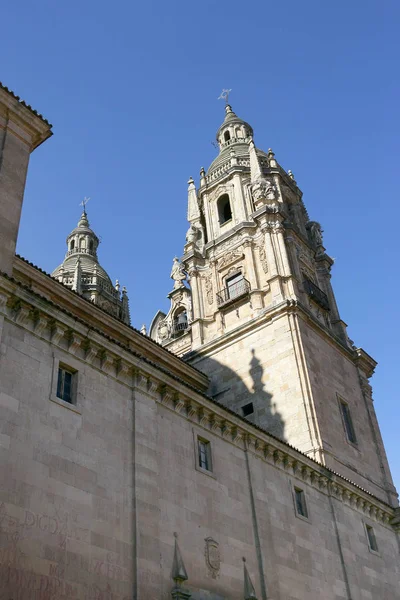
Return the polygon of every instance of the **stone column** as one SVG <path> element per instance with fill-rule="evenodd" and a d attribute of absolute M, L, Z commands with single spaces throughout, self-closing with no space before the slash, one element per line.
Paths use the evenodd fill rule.
<path fill-rule="evenodd" d="M 259 284 L 257 278 L 254 261 L 253 246 L 252 240 L 246 240 L 243 244 L 245 257 L 246 273 L 250 286 L 250 291 L 253 308 L 256 309 L 262 308 L 262 302 L 261 293 L 259 290 Z"/>
<path fill-rule="evenodd" d="M 192 335 L 192 349 L 199 347 L 202 343 L 201 320 L 202 316 L 201 305 L 199 294 L 199 290 L 198 271 L 196 267 L 193 267 L 189 270 L 190 284 L 192 292 L 192 301 L 193 319 L 191 327 Z"/>
<path fill-rule="evenodd" d="M 278 268 L 275 251 L 272 239 L 272 224 L 268 223 L 267 227 L 265 230 L 265 247 L 268 266 L 269 272 L 269 276 L 268 280 L 270 287 L 272 299 L 272 304 L 276 304 L 280 303 L 283 299 L 280 278 L 278 272 Z"/>

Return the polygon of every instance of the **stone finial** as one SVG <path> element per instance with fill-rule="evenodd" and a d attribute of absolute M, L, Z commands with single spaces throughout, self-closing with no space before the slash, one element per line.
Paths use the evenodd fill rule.
<path fill-rule="evenodd" d="M 246 565 L 246 560 L 244 556 L 243 558 L 244 574 L 244 600 L 257 600 L 257 599 L 254 587 L 250 578 Z"/>
<path fill-rule="evenodd" d="M 118 293 L 120 289 L 120 287 L 119 280 L 117 278 L 115 285 L 115 289 Z"/>
<path fill-rule="evenodd" d="M 188 580 L 188 576 L 186 570 L 177 541 L 178 536 L 177 533 L 174 533 L 175 540 L 174 549 L 174 556 L 172 570 L 172 575 L 171 573 L 172 578 L 176 583 L 179 587 L 184 581 Z"/>
<path fill-rule="evenodd" d="M 188 600 L 192 594 L 189 591 L 181 587 L 183 582 L 188 580 L 188 576 L 186 570 L 177 541 L 177 534 L 175 531 L 174 536 L 175 536 L 174 555 L 171 576 L 175 583 L 175 587 L 173 589 L 171 593 L 173 600 Z"/>
<path fill-rule="evenodd" d="M 263 179 L 263 175 L 257 154 L 255 145 L 253 140 L 251 140 L 249 146 L 250 163 L 251 177 L 251 181 L 254 182 L 260 179 Z"/>
<path fill-rule="evenodd" d="M 200 187 L 204 187 L 206 184 L 206 173 L 204 167 L 202 167 L 200 171 Z"/>
<path fill-rule="evenodd" d="M 146 335 L 147 335 L 147 331 L 145 323 L 144 325 L 143 323 L 140 330 L 141 334 Z"/>
<path fill-rule="evenodd" d="M 296 185 L 297 183 L 294 176 L 293 172 L 289 169 L 288 172 L 287 172 L 289 176 Z"/>
<path fill-rule="evenodd" d="M 267 157 L 268 155 L 269 166 L 272 167 L 277 167 L 277 163 L 275 158 L 275 154 L 272 149 L 271 147 L 270 149 L 269 147 Z"/>
<path fill-rule="evenodd" d="M 72 290 L 77 291 L 75 292 L 81 293 L 81 285 L 82 273 L 80 257 L 78 256 L 75 266 L 73 279 Z"/>
<path fill-rule="evenodd" d="M 188 183 L 188 205 L 187 220 L 190 222 L 194 222 L 200 220 L 200 212 L 197 197 L 196 189 L 194 181 L 192 177 L 190 177 Z"/>

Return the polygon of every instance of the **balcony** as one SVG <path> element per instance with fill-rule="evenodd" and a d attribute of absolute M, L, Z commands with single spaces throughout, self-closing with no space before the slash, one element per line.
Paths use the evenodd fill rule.
<path fill-rule="evenodd" d="M 329 302 L 326 294 L 316 285 L 309 279 L 305 279 L 303 282 L 304 291 L 306 292 L 308 296 L 322 308 L 325 310 L 330 310 Z"/>
<path fill-rule="evenodd" d="M 218 292 L 216 295 L 217 303 L 218 307 L 222 307 L 226 305 L 234 302 L 248 295 L 250 291 L 250 284 L 244 277 L 238 279 L 231 283 L 228 283 L 226 287 Z"/>
<path fill-rule="evenodd" d="M 189 325 L 187 321 L 185 322 L 181 321 L 183 322 L 174 322 L 172 325 L 171 336 L 172 338 L 176 338 L 182 335 L 189 329 Z"/>

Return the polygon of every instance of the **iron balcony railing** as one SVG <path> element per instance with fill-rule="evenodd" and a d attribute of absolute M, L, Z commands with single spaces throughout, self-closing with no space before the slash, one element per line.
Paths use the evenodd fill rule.
<path fill-rule="evenodd" d="M 328 298 L 326 294 L 316 285 L 310 280 L 306 278 L 303 282 L 303 286 L 305 291 L 311 299 L 315 301 L 320 307 L 326 310 L 330 310 Z"/>
<path fill-rule="evenodd" d="M 250 290 L 250 285 L 248 281 L 244 278 L 238 281 L 227 286 L 216 294 L 217 301 L 217 305 L 220 307 L 236 300 L 247 295 Z"/>
<path fill-rule="evenodd" d="M 189 326 L 188 322 L 182 322 L 178 323 L 173 323 L 172 328 L 172 337 L 177 337 L 184 333 L 187 329 L 188 331 Z"/>

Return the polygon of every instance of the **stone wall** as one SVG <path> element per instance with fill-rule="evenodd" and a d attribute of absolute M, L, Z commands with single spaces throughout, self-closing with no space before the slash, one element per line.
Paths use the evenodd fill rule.
<path fill-rule="evenodd" d="M 2 333 L 0 369 L 0 474 L 0 553 L 1 583 L 0 598 L 6 600 L 55 600 L 67 598 L 127 600 L 132 597 L 133 525 L 133 445 L 132 390 L 22 328 L 5 321 Z M 79 393 L 76 407 L 51 400 L 53 365 L 57 359 L 79 371 Z"/>
<path fill-rule="evenodd" d="M 0 374 L 0 417 L 1 431 L 0 540 L 1 600 L 124 600 L 135 598 L 170 598 L 175 532 L 190 580 L 185 584 L 196 600 L 242 599 L 244 557 L 259 599 L 286 600 L 396 598 L 400 578 L 396 534 L 390 523 L 394 510 L 286 445 L 274 439 L 149 363 L 131 358 L 135 365 L 125 365 L 128 356 L 108 339 L 107 358 L 102 350 L 97 357 L 82 353 L 83 343 L 73 343 L 79 338 L 57 335 L 54 322 L 49 330 L 35 327 L 8 304 L 2 306 Z M 54 397 L 54 372 L 58 361 L 78 371 L 77 405 L 70 405 Z M 200 468 L 197 461 L 197 436 L 211 443 L 212 473 Z M 300 518 L 294 509 L 293 486 L 301 488 L 306 496 L 309 519 Z M 364 523 L 373 525 L 380 553 L 369 552 Z M 119 353 L 123 363 L 114 368 L 111 353 Z"/>
<path fill-rule="evenodd" d="M 371 424 L 368 411 L 373 411 L 372 400 L 364 397 L 360 381 L 360 374 L 354 361 L 350 360 L 339 348 L 337 344 L 325 336 L 324 337 L 306 323 L 300 319 L 299 323 L 303 348 L 322 439 L 327 466 L 356 482 L 391 503 L 395 501 L 397 497 L 393 484 L 388 463 L 376 419 Z M 350 443 L 347 438 L 339 404 L 342 399 L 348 404 L 356 437 L 356 444 Z M 390 493 L 382 497 L 382 487 Z"/>

